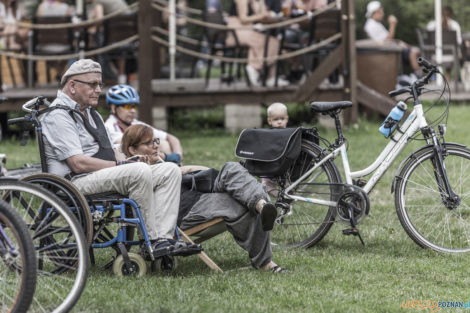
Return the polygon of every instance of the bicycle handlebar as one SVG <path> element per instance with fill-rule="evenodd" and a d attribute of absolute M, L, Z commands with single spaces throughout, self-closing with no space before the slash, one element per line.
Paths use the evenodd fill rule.
<path fill-rule="evenodd" d="M 427 70 L 432 71 L 438 71 L 437 66 L 434 65 L 430 62 L 424 58 L 423 57 L 419 57 L 417 61 L 419 66 L 423 67 Z"/>
<path fill-rule="evenodd" d="M 30 107 L 35 106 L 38 108 L 42 105 L 49 107 L 51 104 L 47 99 L 41 96 L 40 96 L 30 100 L 24 104 L 23 103 L 22 110 L 29 113 L 32 112 L 33 109 Z"/>
<path fill-rule="evenodd" d="M 418 96 L 420 93 L 421 87 L 428 83 L 433 74 L 440 73 L 438 67 L 434 65 L 430 62 L 424 58 L 419 57 L 417 61 L 419 65 L 423 68 L 423 72 L 427 74 L 414 82 L 409 86 L 391 91 L 388 93 L 390 97 L 394 97 L 402 94 L 407 93 L 413 94 L 414 90 L 418 90 Z"/>
<path fill-rule="evenodd" d="M 405 93 L 410 93 L 410 88 L 408 87 L 404 88 L 402 88 L 400 89 L 394 90 L 388 93 L 390 97 L 394 97 Z"/>
<path fill-rule="evenodd" d="M 10 125 L 22 122 L 27 122 L 29 121 L 29 117 L 20 117 L 16 118 L 8 119 L 7 123 L 9 124 L 7 125 Z"/>

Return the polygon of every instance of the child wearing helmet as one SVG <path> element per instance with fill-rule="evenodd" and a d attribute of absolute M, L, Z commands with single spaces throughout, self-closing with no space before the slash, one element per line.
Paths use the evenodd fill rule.
<path fill-rule="evenodd" d="M 111 113 L 105 122 L 106 129 L 107 129 L 112 141 L 116 148 L 119 148 L 123 134 L 128 127 L 135 124 L 145 124 L 137 119 L 137 107 L 140 102 L 140 98 L 136 90 L 132 86 L 120 84 L 122 85 L 113 85 L 106 93 L 106 102 L 110 107 Z M 183 156 L 183 150 L 178 138 L 164 131 L 156 129 L 152 127 L 155 137 L 160 139 L 160 145 L 161 157 L 163 160 L 177 163 L 181 163 Z"/>

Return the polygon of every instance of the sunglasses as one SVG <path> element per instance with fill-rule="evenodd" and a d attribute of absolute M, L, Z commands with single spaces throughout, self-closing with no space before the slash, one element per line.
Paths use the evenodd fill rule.
<path fill-rule="evenodd" d="M 140 143 L 136 146 L 141 145 L 145 145 L 150 146 L 154 144 L 159 145 L 160 143 L 160 139 L 158 138 L 154 138 L 150 140 L 145 142 Z"/>
<path fill-rule="evenodd" d="M 126 104 L 119 106 L 123 108 L 126 110 L 138 109 L 137 108 L 137 104 Z"/>

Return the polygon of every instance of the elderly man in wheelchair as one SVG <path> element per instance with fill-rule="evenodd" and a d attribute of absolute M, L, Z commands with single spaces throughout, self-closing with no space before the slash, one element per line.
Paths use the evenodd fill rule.
<path fill-rule="evenodd" d="M 102 118 L 94 109 L 97 105 L 102 86 L 101 69 L 99 64 L 89 59 L 74 62 L 63 76 L 61 82 L 63 89 L 58 91 L 57 97 L 43 117 L 41 122 L 43 130 L 44 150 L 49 172 L 69 179 L 84 196 L 100 193 L 112 192 L 121 194 L 135 201 L 139 206 L 144 227 L 140 225 L 139 234 L 144 237 L 147 247 L 148 256 L 152 259 L 168 256 L 197 254 L 202 250 L 201 246 L 173 239 L 178 211 L 180 195 L 181 173 L 177 165 L 173 163 L 149 165 L 136 158 L 123 159 L 113 148 L 106 131 Z"/>

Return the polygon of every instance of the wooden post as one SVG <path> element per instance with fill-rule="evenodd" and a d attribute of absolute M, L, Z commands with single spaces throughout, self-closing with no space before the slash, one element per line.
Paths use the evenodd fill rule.
<path fill-rule="evenodd" d="M 348 124 L 357 122 L 358 113 L 357 92 L 357 69 L 356 64 L 355 29 L 355 21 L 354 0 L 342 0 L 342 31 L 343 45 L 345 50 L 344 53 L 344 61 L 343 65 L 344 69 L 344 91 L 345 97 L 350 99 L 354 106 L 349 110 L 345 111 L 345 124 Z"/>
<path fill-rule="evenodd" d="M 139 32 L 139 42 L 138 65 L 139 95 L 140 95 L 139 118 L 144 122 L 150 124 L 152 123 L 152 114 L 153 96 L 151 83 L 153 74 L 153 60 L 152 53 L 153 53 L 151 36 L 152 18 L 153 9 L 151 6 L 151 0 L 139 0 L 138 26 Z"/>
<path fill-rule="evenodd" d="M 153 78 L 160 78 L 161 74 L 161 45 L 157 42 L 152 40 L 153 52 Z M 152 9 L 152 17 L 153 21 L 152 25 L 155 26 L 161 26 L 162 22 L 162 12 L 158 10 L 154 9 Z"/>

